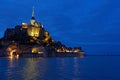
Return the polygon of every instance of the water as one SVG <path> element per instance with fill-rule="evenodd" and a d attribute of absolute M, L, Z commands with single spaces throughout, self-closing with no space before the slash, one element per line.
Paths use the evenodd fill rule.
<path fill-rule="evenodd" d="M 110 43 L 112 44 L 81 44 L 83 50 L 84 50 L 86 55 L 120 55 L 120 44 L 116 43 L 118 44 L 114 44 Z"/>
<path fill-rule="evenodd" d="M 120 62 L 120 56 L 88 56 L 84 58 L 24 58 L 14 59 L 12 60 L 8 58 L 0 58 L 0 80 L 120 80 L 120 65 L 119 60 Z"/>

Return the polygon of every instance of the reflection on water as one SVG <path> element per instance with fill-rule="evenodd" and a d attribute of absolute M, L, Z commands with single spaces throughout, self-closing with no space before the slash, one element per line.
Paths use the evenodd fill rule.
<path fill-rule="evenodd" d="M 33 79 L 37 80 L 37 76 L 38 77 L 44 76 L 45 70 L 46 65 L 44 65 L 38 66 L 40 65 L 39 62 L 40 64 L 42 60 L 41 59 L 37 60 L 33 58 L 29 58 L 31 59 L 27 59 L 26 62 L 27 62 L 23 68 L 23 72 L 22 70 L 23 74 L 22 75 L 24 80 L 29 80 Z M 41 68 L 42 67 L 44 66 L 44 68 L 40 70 L 39 71 L 39 66 Z M 44 62 L 45 62 L 45 61 L 44 60 Z M 39 75 L 38 76 L 38 74 L 39 74 Z"/>
<path fill-rule="evenodd" d="M 79 70 L 80 65 L 79 67 L 78 62 L 77 58 L 74 58 L 74 62 L 73 67 L 74 70 L 73 71 L 76 76 L 80 73 Z"/>
<path fill-rule="evenodd" d="M 16 60 L 9 58 L 6 59 L 5 57 L 5 59 L 7 63 L 6 62 L 7 66 L 1 66 L 3 67 L 7 67 L 5 69 L 5 73 L 6 77 L 4 78 L 12 79 L 14 77 L 11 75 L 14 75 L 13 71 L 15 71 L 15 68 L 17 64 L 17 58 Z M 5 64 L 5 63 L 4 62 L 4 64 Z"/>
<path fill-rule="evenodd" d="M 116 56 L 111 57 L 103 56 L 98 57 L 98 56 L 93 57 L 91 56 L 92 57 L 80 58 L 26 58 L 12 59 L 12 60 L 8 58 L 0 58 L 0 80 L 118 80 L 120 79 L 119 75 L 120 69 L 120 65 L 118 65 L 119 61 L 120 61 L 120 57 L 114 57 Z"/>

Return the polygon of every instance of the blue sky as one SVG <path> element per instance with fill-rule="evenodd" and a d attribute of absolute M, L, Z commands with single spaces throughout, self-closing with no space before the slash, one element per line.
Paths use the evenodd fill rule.
<path fill-rule="evenodd" d="M 120 52 L 119 48 L 120 48 L 120 22 L 120 1 L 116 0 L 16 0 L 0 0 L 0 36 L 2 37 L 4 32 L 6 28 L 11 28 L 23 22 L 29 23 L 29 21 L 31 17 L 32 6 L 36 7 L 35 8 L 35 16 L 36 20 L 41 22 L 44 26 L 50 33 L 53 39 L 58 40 L 67 45 L 68 46 L 82 46 L 82 47 L 86 52 L 88 54 L 119 54 Z"/>

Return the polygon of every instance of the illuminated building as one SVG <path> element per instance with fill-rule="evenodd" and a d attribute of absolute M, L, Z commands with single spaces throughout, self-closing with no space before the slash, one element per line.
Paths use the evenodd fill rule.
<path fill-rule="evenodd" d="M 40 32 L 40 28 L 38 27 L 30 26 L 27 31 L 28 31 L 28 35 L 32 37 L 39 37 Z"/>
<path fill-rule="evenodd" d="M 42 23 L 36 21 L 34 15 L 35 17 L 34 12 L 34 7 L 32 11 L 32 16 L 30 20 L 30 23 L 22 23 L 22 25 L 18 25 L 11 29 L 7 29 L 4 34 L 3 40 L 1 40 L 2 44 L 4 45 L 1 45 L 6 47 L 6 49 L 5 53 L 7 53 L 7 55 L 14 55 L 14 53 L 18 53 L 16 55 L 17 58 L 19 55 L 32 56 L 30 55 L 35 56 L 45 56 L 43 57 L 49 56 L 53 57 L 54 56 L 78 56 L 82 54 L 83 55 L 84 55 L 83 50 L 82 52 L 81 48 L 73 48 L 67 47 L 59 41 L 57 41 L 53 40 L 49 33 L 43 26 L 43 24 L 40 24 Z"/>

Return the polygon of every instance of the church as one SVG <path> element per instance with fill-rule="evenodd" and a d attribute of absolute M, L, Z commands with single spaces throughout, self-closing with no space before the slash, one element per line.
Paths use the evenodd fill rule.
<path fill-rule="evenodd" d="M 5 31 L 4 36 L 5 39 L 8 40 L 17 40 L 22 43 L 22 42 L 25 43 L 43 43 L 47 45 L 48 45 L 53 42 L 54 42 L 50 36 L 48 31 L 46 30 L 45 29 L 41 23 L 35 20 L 34 9 L 34 7 L 32 11 L 32 16 L 30 20 L 30 23 L 29 24 L 25 23 L 21 23 L 23 24 L 19 26 L 17 26 L 14 28 L 9 28 Z"/>
<path fill-rule="evenodd" d="M 18 55 L 23 56 L 34 56 L 41 57 L 39 56 L 48 57 L 72 57 L 76 56 L 77 57 L 83 55 L 84 55 L 84 53 L 81 48 L 82 47 L 76 47 L 70 48 L 72 47 L 67 47 L 59 41 L 54 41 L 51 37 L 48 31 L 44 28 L 43 24 L 42 24 L 39 22 L 35 20 L 34 7 L 32 11 L 32 16 L 30 20 L 30 23 L 23 23 L 20 25 L 15 26 L 14 28 L 10 28 L 6 29 L 6 31 L 4 33 L 4 37 L 1 39 L 0 44 L 2 44 L 3 48 L 4 49 L 0 50 L 1 51 L 3 51 L 6 55 L 11 56 L 15 55 L 14 54 L 18 56 Z"/>

